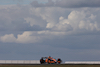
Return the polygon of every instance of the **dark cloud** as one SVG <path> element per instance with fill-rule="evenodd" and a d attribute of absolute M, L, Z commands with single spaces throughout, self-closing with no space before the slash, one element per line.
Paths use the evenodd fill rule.
<path fill-rule="evenodd" d="M 1 23 L 0 30 L 1 31 L 39 31 L 44 29 L 44 27 L 40 27 L 39 25 L 35 25 L 31 26 L 30 25 L 29 23 L 23 23 L 26 21 L 23 19 L 17 19 L 19 20 L 15 20 L 10 23 L 9 22 L 7 23 L 3 21 L 1 21 L 0 25 Z M 8 25 L 7 26 L 7 24 L 8 24 Z"/>
<path fill-rule="evenodd" d="M 100 7 L 100 0 L 60 0 L 62 1 L 58 1 L 56 4 L 56 6 L 63 7 L 70 7 L 74 8 L 74 7 L 78 8 L 76 7 Z"/>
<path fill-rule="evenodd" d="M 51 0 L 47 0 L 49 1 L 45 4 L 41 3 L 38 3 L 38 1 L 34 1 L 31 3 L 30 4 L 35 7 L 49 7 L 54 6 L 54 2 Z"/>
<path fill-rule="evenodd" d="M 74 8 L 87 7 L 100 7 L 100 0 L 58 0 L 54 2 L 52 0 L 48 0 L 48 2 L 44 4 L 40 3 L 37 2 L 39 1 L 33 1 L 31 4 L 32 6 L 37 7 L 59 7 L 70 8 Z"/>
<path fill-rule="evenodd" d="M 1 12 L 0 17 L 0 31 L 39 31 L 44 29 L 45 27 L 39 25 L 44 25 L 44 26 L 47 24 L 43 24 L 46 22 L 40 17 L 37 17 L 37 16 L 33 14 L 34 15 L 30 14 L 30 10 L 28 6 L 25 6 L 17 5 L 15 6 L 11 6 L 7 7 L 7 5 L 5 9 L 3 5 L 3 8 L 1 5 L 2 8 L 0 10 L 0 14 Z M 26 22 L 25 18 L 29 18 L 30 16 L 33 20 L 34 19 L 36 20 L 33 22 L 32 20 L 30 24 L 30 20 L 29 22 Z M 36 24 L 31 25 L 31 23 L 35 23 Z M 43 23 L 41 24 L 37 25 L 39 24 L 37 23 Z"/>

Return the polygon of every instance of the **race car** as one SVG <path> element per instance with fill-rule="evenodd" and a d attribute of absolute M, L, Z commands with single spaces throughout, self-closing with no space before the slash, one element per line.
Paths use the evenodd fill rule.
<path fill-rule="evenodd" d="M 54 59 L 53 58 L 49 56 L 50 57 L 43 57 L 40 59 L 40 63 L 43 64 L 60 64 L 62 61 L 59 57 L 58 60 Z"/>

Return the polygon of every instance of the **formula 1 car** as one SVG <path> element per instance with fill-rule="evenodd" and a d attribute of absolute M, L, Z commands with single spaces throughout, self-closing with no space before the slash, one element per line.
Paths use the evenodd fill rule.
<path fill-rule="evenodd" d="M 43 64 L 60 64 L 62 61 L 59 57 L 58 60 L 54 59 L 51 57 L 43 57 L 40 59 L 40 63 Z"/>

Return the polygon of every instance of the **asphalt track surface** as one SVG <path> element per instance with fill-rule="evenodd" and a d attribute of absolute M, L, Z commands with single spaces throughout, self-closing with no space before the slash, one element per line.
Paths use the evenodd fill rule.
<path fill-rule="evenodd" d="M 0 64 L 0 67 L 100 67 L 100 64 L 41 64 L 43 65 L 39 64 Z"/>

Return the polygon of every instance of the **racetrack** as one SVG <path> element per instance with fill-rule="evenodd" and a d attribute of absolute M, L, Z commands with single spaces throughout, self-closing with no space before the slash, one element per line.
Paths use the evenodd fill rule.
<path fill-rule="evenodd" d="M 68 65 L 65 64 L 61 65 L 0 65 L 0 67 L 100 67 L 100 65 Z"/>

